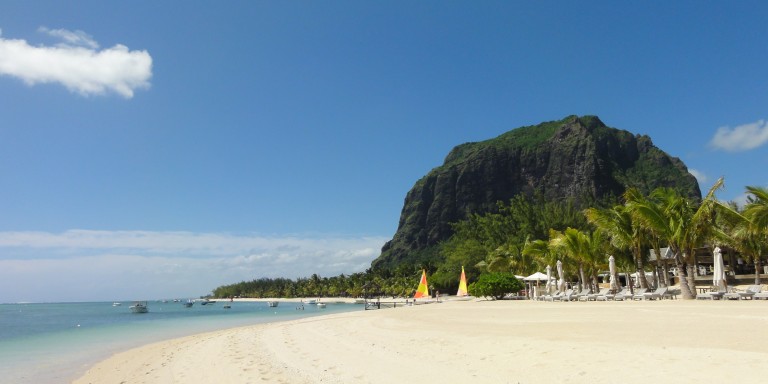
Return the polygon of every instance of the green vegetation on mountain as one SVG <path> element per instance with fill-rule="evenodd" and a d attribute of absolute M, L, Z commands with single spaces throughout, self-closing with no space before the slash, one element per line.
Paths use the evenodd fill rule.
<path fill-rule="evenodd" d="M 406 196 L 397 231 L 390 242 L 384 245 L 381 255 L 372 263 L 373 270 L 390 269 L 401 264 L 444 264 L 445 258 L 437 246 L 455 234 L 453 223 L 461 222 L 477 214 L 496 213 L 499 208 L 498 202 L 508 202 L 517 195 L 540 196 L 536 201 L 559 202 L 567 201 L 577 210 L 614 201 L 629 187 L 634 187 L 646 194 L 658 187 L 678 188 L 686 197 L 701 198 L 698 183 L 679 159 L 670 156 L 653 145 L 651 138 L 608 127 L 595 116 L 569 116 L 564 119 L 515 129 L 490 140 L 459 145 L 448 154 L 443 165 L 434 169 L 418 181 Z"/>

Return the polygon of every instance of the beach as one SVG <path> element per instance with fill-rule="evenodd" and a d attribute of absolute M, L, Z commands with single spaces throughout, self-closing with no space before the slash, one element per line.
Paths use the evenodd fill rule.
<path fill-rule="evenodd" d="M 768 356 L 768 303 L 761 301 L 698 301 L 665 300 L 659 301 L 607 302 L 455 301 L 401 308 L 350 312 L 283 322 L 263 324 L 201 334 L 148 345 L 117 354 L 91 367 L 76 383 L 382 383 L 408 382 L 433 383 L 541 383 L 560 382 L 579 383 L 610 382 L 634 383 L 711 382 L 763 382 L 768 376 L 765 366 Z"/>

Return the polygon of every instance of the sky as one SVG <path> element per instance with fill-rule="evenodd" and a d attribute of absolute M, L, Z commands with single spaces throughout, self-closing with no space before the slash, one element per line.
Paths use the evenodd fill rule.
<path fill-rule="evenodd" d="M 332 276 L 364 271 L 396 231 L 405 195 L 418 179 L 442 163 L 449 150 L 460 143 L 488 140 L 514 128 L 576 115 L 597 115 L 609 126 L 650 136 L 657 147 L 684 161 L 705 191 L 722 175 L 727 187 L 718 193 L 720 199 L 744 201 L 746 185 L 768 186 L 768 44 L 768 3 L 761 1 L 718 2 L 710 1 L 577 2 L 563 1 L 399 1 L 377 2 L 343 1 L 114 2 L 76 1 L 0 1 L 0 302 L 122 300 L 204 296 L 220 285 L 266 277 Z"/>

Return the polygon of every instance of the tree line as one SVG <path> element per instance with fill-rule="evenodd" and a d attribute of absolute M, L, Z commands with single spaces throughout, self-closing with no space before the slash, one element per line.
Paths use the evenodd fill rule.
<path fill-rule="evenodd" d="M 212 293 L 217 297 L 313 297 L 411 296 L 415 290 L 422 270 L 427 270 L 431 291 L 454 292 L 463 266 L 469 281 L 477 281 L 483 274 L 507 274 L 528 275 L 561 261 L 566 276 L 578 281 L 578 285 L 596 287 L 599 273 L 608 271 L 608 256 L 613 255 L 620 270 L 638 272 L 639 285 L 649 287 L 645 275 L 646 270 L 658 270 L 660 265 L 649 265 L 650 249 L 659 255 L 661 247 L 669 247 L 673 254 L 673 262 L 679 272 L 681 295 L 685 299 L 695 298 L 693 256 L 696 248 L 726 246 L 733 248 L 756 267 L 756 284 L 760 283 L 761 258 L 768 248 L 768 189 L 759 187 L 746 187 L 749 198 L 743 206 L 718 200 L 714 194 L 723 187 L 723 179 L 719 179 L 702 199 L 693 198 L 673 188 L 658 188 L 645 195 L 635 188 L 628 188 L 622 196 L 601 201 L 589 200 L 584 208 L 572 200 L 549 201 L 540 195 L 518 195 L 506 203 L 499 202 L 495 212 L 472 215 L 466 220 L 453 224 L 453 236 L 435 247 L 423 250 L 419 262 L 399 265 L 392 269 L 383 268 L 347 275 L 291 279 L 279 278 L 275 279 L 263 278 L 216 288 Z"/>

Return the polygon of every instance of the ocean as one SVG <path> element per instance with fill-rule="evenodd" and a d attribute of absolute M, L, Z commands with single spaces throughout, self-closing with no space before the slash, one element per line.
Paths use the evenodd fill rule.
<path fill-rule="evenodd" d="M 34 303 L 0 304 L 0 372 L 4 372 L 0 382 L 19 384 L 53 384 L 68 383 L 82 375 L 90 366 L 118 352 L 149 343 L 211 331 L 261 323 L 290 320 L 305 317 L 334 313 L 363 310 L 363 305 L 329 303 L 325 309 L 312 305 L 304 305 L 304 310 L 297 310 L 297 303 L 283 302 L 275 308 L 268 307 L 267 302 L 238 302 L 230 303 L 223 301 L 203 306 L 198 302 L 188 309 L 180 302 L 148 302 L 149 312 L 144 314 L 133 314 L 129 308 L 132 302 L 122 302 L 120 306 L 113 306 L 112 302 L 66 303 Z M 223 309 L 224 304 L 231 304 L 231 309 Z"/>

